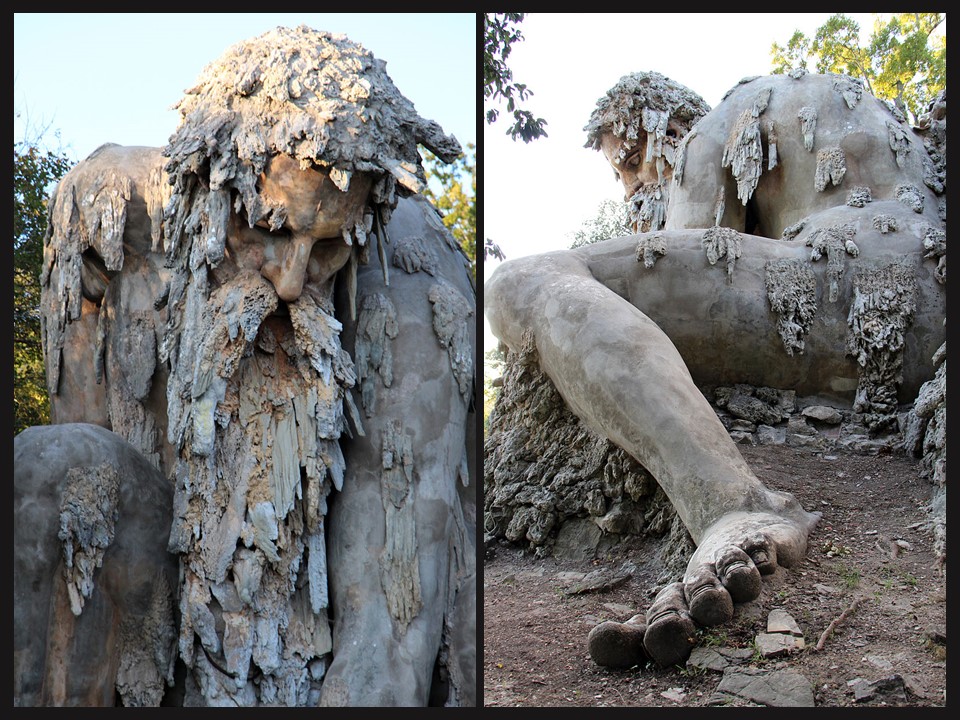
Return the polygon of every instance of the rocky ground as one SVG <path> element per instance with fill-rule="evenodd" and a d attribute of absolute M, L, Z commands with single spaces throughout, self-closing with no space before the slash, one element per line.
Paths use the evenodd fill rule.
<path fill-rule="evenodd" d="M 807 509 L 822 511 L 823 518 L 810 536 L 806 558 L 798 567 L 766 577 L 760 598 L 739 607 L 731 624 L 703 631 L 687 665 L 661 669 L 644 665 L 616 671 L 596 665 L 586 650 L 589 630 L 603 620 L 623 621 L 647 608 L 656 592 L 659 569 L 644 561 L 655 553 L 638 541 L 625 543 L 589 561 L 539 559 L 503 542 L 489 546 L 483 572 L 483 681 L 485 706 L 881 706 L 943 707 L 946 701 L 946 575 L 935 559 L 926 510 L 932 487 L 918 476 L 917 462 L 901 454 L 862 455 L 848 450 L 815 451 L 778 444 L 740 446 L 745 458 L 767 485 L 793 492 Z M 788 652 L 767 649 L 767 622 L 774 610 L 785 612 L 795 623 L 803 643 L 788 640 L 780 645 L 803 645 Z"/>

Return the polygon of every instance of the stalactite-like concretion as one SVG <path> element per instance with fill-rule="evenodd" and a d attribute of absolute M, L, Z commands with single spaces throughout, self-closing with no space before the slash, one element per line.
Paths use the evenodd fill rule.
<path fill-rule="evenodd" d="M 906 157 L 911 150 L 911 146 L 906 133 L 900 125 L 891 121 L 887 121 L 886 125 L 888 132 L 888 140 L 891 149 L 895 154 L 898 167 L 902 168 Z"/>
<path fill-rule="evenodd" d="M 817 113 L 816 108 L 805 106 L 798 113 L 798 117 L 800 125 L 800 130 L 803 140 L 804 147 L 807 151 L 812 152 L 814 147 L 817 121 Z"/>
<path fill-rule="evenodd" d="M 838 75 L 835 79 L 833 84 L 834 90 L 842 96 L 849 109 L 854 109 L 861 99 L 863 92 L 863 84 L 861 80 L 845 75 Z"/>
<path fill-rule="evenodd" d="M 180 438 L 171 550 L 182 554 L 185 572 L 181 595 L 180 650 L 205 704 L 263 704 L 304 705 L 317 696 L 332 645 L 326 616 L 327 584 L 323 531 L 327 497 L 332 488 L 343 486 L 344 464 L 338 442 L 350 416 L 357 431 L 363 431 L 348 392 L 356 380 L 352 361 L 339 345 L 340 323 L 308 293 L 287 304 L 289 323 L 271 313 L 279 306 L 272 287 L 257 273 L 247 272 L 213 291 L 193 323 L 195 331 L 181 340 L 168 384 L 172 437 Z M 189 301 L 179 306 L 189 313 Z"/>
<path fill-rule="evenodd" d="M 381 496 L 385 515 L 385 544 L 380 560 L 380 577 L 389 610 L 402 634 L 422 607 L 418 559 L 417 532 L 415 514 L 415 471 L 412 444 L 401 423 L 395 421 L 385 428 L 382 438 Z"/>
<path fill-rule="evenodd" d="M 120 479 L 117 468 L 111 464 L 107 463 L 94 467 L 76 467 L 68 469 L 60 505 L 58 536 L 62 543 L 67 588 L 73 615 L 81 615 L 85 600 L 93 593 L 95 572 L 102 564 L 104 555 L 114 538 L 114 531 L 119 511 L 120 493 L 119 487 Z"/>
<path fill-rule="evenodd" d="M 814 179 L 814 187 L 817 192 L 823 192 L 829 185 L 838 186 L 842 181 L 846 172 L 846 160 L 843 150 L 839 147 L 821 149 L 817 154 L 817 164 Z"/>
<path fill-rule="evenodd" d="M 883 234 L 899 230 L 899 221 L 896 216 L 885 213 L 876 214 L 872 219 L 872 225 L 877 231 Z"/>
<path fill-rule="evenodd" d="M 809 331 L 811 323 L 816 313 L 816 279 L 809 266 L 797 260 L 785 259 L 766 263 L 765 269 L 765 282 L 768 300 L 771 308 L 777 315 L 777 327 L 787 353 L 792 356 L 795 352 L 802 355 L 804 348 L 804 338 Z"/>
<path fill-rule="evenodd" d="M 127 216 L 127 207 L 133 195 L 133 183 L 127 174 L 115 167 L 94 161 L 98 155 L 109 154 L 114 145 L 108 143 L 94 151 L 85 162 L 75 168 L 60 181 L 48 204 L 48 223 L 44 240 L 44 257 L 41 275 L 41 312 L 47 372 L 48 391 L 54 396 L 58 390 L 61 356 L 66 325 L 80 317 L 83 280 L 84 291 L 106 281 L 103 276 L 91 277 L 90 270 L 84 267 L 84 252 L 92 249 L 99 257 L 104 272 L 117 272 L 123 267 L 123 239 Z"/>
<path fill-rule="evenodd" d="M 706 257 L 710 265 L 715 265 L 719 259 L 727 258 L 726 266 L 728 282 L 732 283 L 736 260 L 742 255 L 742 247 L 740 233 L 730 228 L 718 227 L 712 227 L 705 231 L 700 243 L 706 252 Z"/>
<path fill-rule="evenodd" d="M 895 196 L 897 200 L 914 211 L 919 214 L 923 212 L 924 208 L 924 196 L 916 186 L 908 184 L 902 184 L 897 187 L 895 191 Z"/>
<path fill-rule="evenodd" d="M 686 153 L 689 144 L 696 136 L 696 130 L 694 129 L 682 138 L 677 147 L 675 154 L 675 163 L 673 169 L 672 183 L 679 187 L 682 183 L 685 166 Z"/>
<path fill-rule="evenodd" d="M 746 205 L 756 188 L 762 171 L 763 151 L 759 118 L 766 109 L 772 92 L 771 87 L 758 92 L 754 98 L 752 106 L 744 109 L 738 118 L 727 139 L 721 161 L 721 167 L 730 167 L 732 175 L 737 181 L 738 197 L 743 205 Z"/>
<path fill-rule="evenodd" d="M 449 283 L 441 281 L 430 287 L 429 300 L 433 306 L 433 327 L 441 345 L 447 349 L 452 369 L 462 396 L 466 399 L 472 391 L 473 381 L 473 352 L 470 337 L 470 324 L 474 312 L 472 304 L 455 288 Z"/>
<path fill-rule="evenodd" d="M 875 270 L 862 270 L 854 276 L 853 289 L 854 293 L 848 318 L 849 330 L 848 351 L 861 367 L 854 407 L 856 411 L 864 414 L 865 423 L 875 432 L 896 422 L 897 400 L 897 388 L 901 380 L 905 331 L 911 322 L 915 308 L 914 298 L 917 279 L 912 268 L 903 263 L 892 263 Z"/>
<path fill-rule="evenodd" d="M 856 258 L 859 254 L 859 249 L 853 240 L 856 233 L 856 227 L 851 224 L 841 224 L 825 228 L 816 228 L 806 242 L 807 246 L 812 247 L 811 259 L 814 263 L 826 254 L 827 260 L 828 297 L 831 303 L 836 302 L 839 295 L 839 287 L 844 271 L 846 254 Z"/>
<path fill-rule="evenodd" d="M 721 186 L 717 192 L 716 200 L 714 208 L 714 225 L 718 227 L 721 223 L 725 209 L 726 204 L 725 199 L 725 189 Z"/>
<path fill-rule="evenodd" d="M 628 214 L 630 222 L 638 233 L 656 231 L 662 229 L 666 220 L 666 213 L 669 196 L 669 186 L 664 182 L 646 184 L 640 187 L 628 201 Z"/>
<path fill-rule="evenodd" d="M 650 268 L 654 267 L 657 257 L 665 255 L 667 251 L 662 234 L 658 233 L 653 233 L 655 234 L 642 236 L 638 241 L 636 252 L 636 257 L 638 262 L 642 262 L 646 268 Z"/>
<path fill-rule="evenodd" d="M 387 387 L 391 387 L 393 380 L 393 358 L 391 342 L 398 334 L 397 312 L 392 302 L 384 294 L 373 293 L 363 298 L 358 320 L 354 352 L 356 357 L 355 361 L 360 384 L 362 404 L 367 417 L 373 416 L 376 411 L 376 377 Z"/>
<path fill-rule="evenodd" d="M 937 260 L 937 267 L 935 271 L 935 277 L 939 283 L 945 284 L 946 280 L 946 235 L 945 231 L 932 227 L 928 227 L 924 235 L 923 242 L 923 246 L 926 252 L 924 256 L 927 259 L 933 259 Z"/>
<path fill-rule="evenodd" d="M 778 134 L 775 123 L 772 120 L 767 123 L 768 151 L 768 160 L 767 171 L 775 169 L 778 164 Z"/>
<path fill-rule="evenodd" d="M 868 203 L 872 202 L 872 194 L 869 187 L 861 186 L 855 186 L 850 189 L 847 195 L 846 205 L 859 208 L 865 207 Z"/>
<path fill-rule="evenodd" d="M 435 251 L 427 245 L 423 237 L 412 235 L 395 239 L 392 260 L 393 265 L 404 270 L 408 273 L 422 271 L 432 276 L 436 276 L 438 259 Z"/>
<path fill-rule="evenodd" d="M 742 204 L 746 205 L 757 186 L 762 168 L 762 149 L 759 120 L 750 109 L 746 109 L 741 114 L 725 146 L 721 162 L 721 167 L 730 167 L 732 174 L 737 181 L 738 197 Z"/>
<path fill-rule="evenodd" d="M 125 707 L 155 707 L 160 706 L 167 684 L 173 684 L 176 655 L 172 650 L 176 644 L 176 634 L 173 610 L 175 603 L 174 591 L 162 573 L 158 573 L 157 579 L 153 586 L 147 613 L 142 617 L 126 617 L 120 625 L 121 653 L 116 682 L 116 688 Z"/>

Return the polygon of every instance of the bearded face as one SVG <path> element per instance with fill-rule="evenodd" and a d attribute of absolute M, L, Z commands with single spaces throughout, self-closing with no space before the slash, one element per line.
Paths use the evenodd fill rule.
<path fill-rule="evenodd" d="M 623 138 L 610 132 L 600 135 L 601 150 L 614 171 L 616 179 L 624 186 L 624 199 L 628 206 L 628 214 L 636 232 L 657 231 L 665 225 L 670 180 L 672 176 L 677 147 L 682 136 L 682 128 L 670 119 L 663 134 L 650 133 L 645 137 L 640 137 L 633 145 L 628 145 Z"/>
<path fill-rule="evenodd" d="M 170 311 L 179 313 L 180 343 L 168 388 L 169 438 L 179 446 L 175 518 L 169 547 L 185 556 L 180 650 L 206 697 L 222 693 L 241 704 L 306 704 L 321 682 L 324 657 L 333 648 L 326 616 L 327 586 L 323 530 L 327 494 L 343 482 L 344 463 L 338 442 L 342 432 L 363 431 L 349 391 L 356 381 L 352 359 L 340 346 L 341 323 L 333 316 L 333 281 L 354 250 L 344 240 L 363 218 L 372 182 L 358 173 L 342 191 L 322 169 L 301 170 L 295 160 L 279 155 L 269 162 L 260 181 L 261 197 L 274 209 L 271 228 L 266 222 L 253 226 L 231 209 L 223 260 L 211 271 L 192 272 L 181 303 Z"/>

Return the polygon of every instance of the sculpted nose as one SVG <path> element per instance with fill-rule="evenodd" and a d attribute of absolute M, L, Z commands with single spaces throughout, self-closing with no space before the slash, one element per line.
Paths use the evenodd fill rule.
<path fill-rule="evenodd" d="M 291 302 L 297 300 L 302 292 L 311 251 L 316 240 L 309 235 L 293 235 L 289 242 L 282 243 L 278 249 L 278 257 L 274 260 L 267 261 L 261 268 L 262 275 L 272 282 L 279 297 L 286 302 Z"/>

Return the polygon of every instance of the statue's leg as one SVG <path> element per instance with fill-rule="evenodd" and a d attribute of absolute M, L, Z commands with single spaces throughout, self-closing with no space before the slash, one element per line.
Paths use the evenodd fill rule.
<path fill-rule="evenodd" d="M 649 317 L 595 279 L 580 254 L 559 252 L 505 262 L 485 285 L 485 309 L 494 332 L 510 346 L 519 347 L 525 332 L 532 332 L 541 364 L 571 408 L 590 427 L 629 452 L 651 472 L 671 500 L 699 548 L 688 568 L 682 593 L 675 587 L 648 611 L 645 646 L 660 664 L 670 664 L 685 653 L 676 647 L 690 637 L 690 617 L 705 625 L 729 619 L 733 600 L 748 600 L 759 591 L 759 573 L 795 563 L 806 551 L 806 537 L 819 516 L 804 511 L 793 496 L 766 488 L 750 470 L 712 408 L 695 385 L 674 344 Z M 741 564 L 732 560 L 733 547 L 748 553 Z M 731 598 L 726 582 L 734 588 L 737 598 Z"/>
<path fill-rule="evenodd" d="M 14 698 L 18 705 L 113 706 L 118 699 L 125 705 L 159 705 L 173 677 L 176 643 L 175 607 L 176 558 L 167 553 L 173 491 L 161 474 L 121 437 L 101 427 L 86 423 L 31 427 L 15 437 L 14 666 Z"/>
<path fill-rule="evenodd" d="M 343 443 L 347 470 L 342 490 L 331 495 L 327 536 L 331 608 L 334 616 L 333 661 L 324 679 L 320 704 L 420 706 L 433 702 L 465 704 L 475 697 L 472 665 L 475 652 L 475 552 L 470 521 L 476 509 L 462 504 L 459 487 L 468 477 L 465 437 L 473 373 L 473 301 L 468 289 L 451 280 L 464 270 L 450 265 L 443 247 L 433 246 L 437 262 L 431 272 L 390 266 L 389 286 L 384 284 L 377 261 L 359 271 L 356 322 L 345 321 L 343 344 L 355 359 L 358 381 L 357 403 L 366 434 Z M 390 223 L 392 251 L 401 252 L 408 238 L 402 232 L 402 205 Z M 430 688 L 439 659 L 444 689 Z M 451 353 L 467 353 L 458 358 L 466 378 L 451 365 Z"/>

